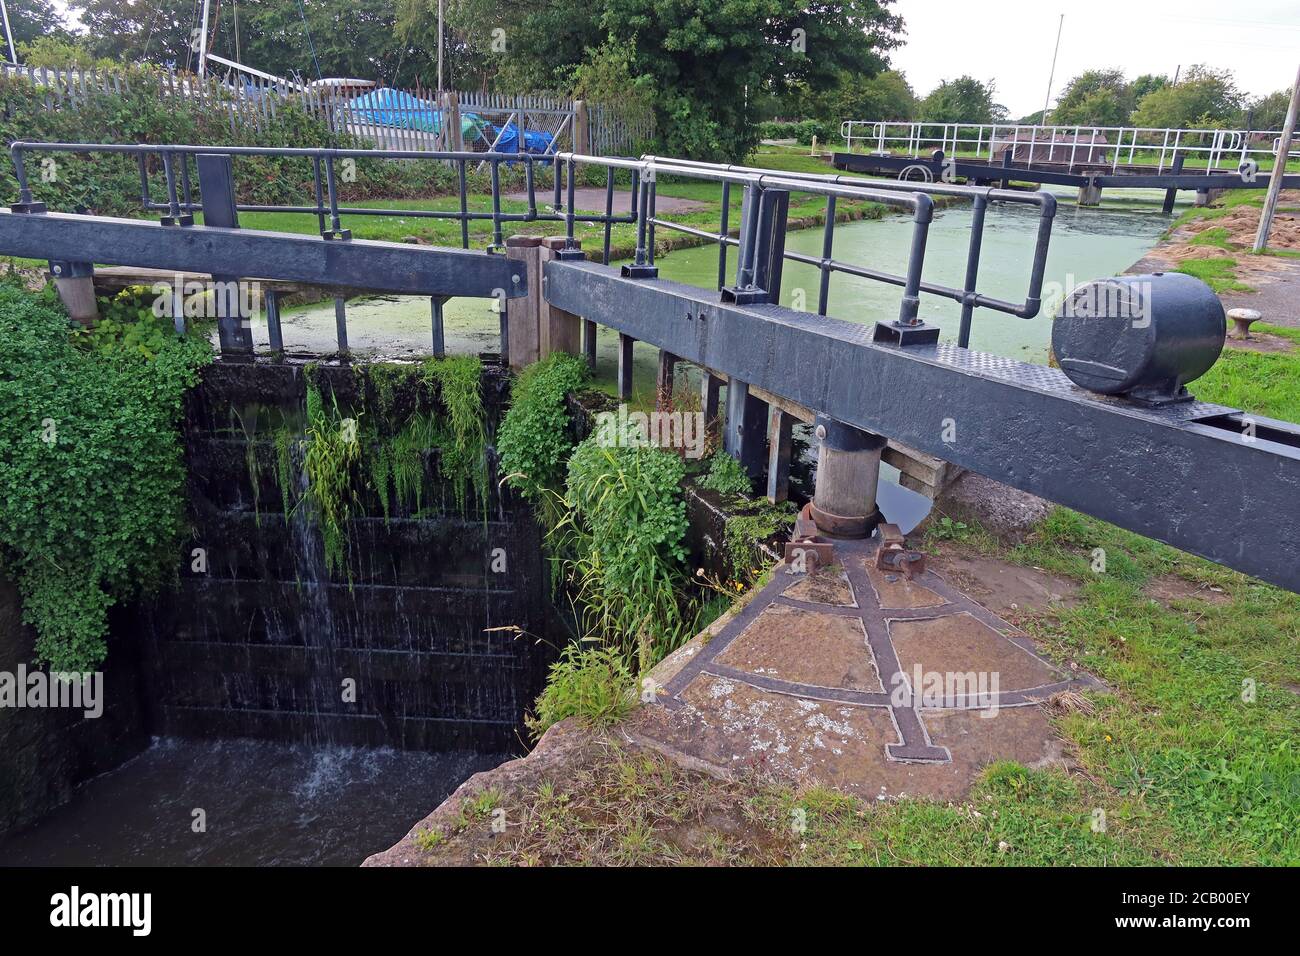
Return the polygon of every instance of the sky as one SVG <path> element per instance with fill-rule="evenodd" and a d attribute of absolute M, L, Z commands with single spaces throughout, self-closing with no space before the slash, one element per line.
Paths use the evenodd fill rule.
<path fill-rule="evenodd" d="M 945 0 L 896 0 L 892 9 L 906 21 L 905 45 L 890 53 L 891 65 L 904 72 L 917 94 L 922 96 L 943 80 L 966 74 L 996 83 L 997 99 L 1014 119 L 1043 109 L 1060 15 L 1065 15 L 1053 85 L 1053 100 L 1070 78 L 1089 68 L 1121 68 L 1130 78 L 1146 73 L 1173 75 L 1175 69 L 1201 63 L 1234 71 L 1238 87 L 1254 97 L 1293 85 L 1300 62 L 1300 0 L 1087 0 L 1067 5 L 1049 0 L 996 0 L 992 3 Z"/>

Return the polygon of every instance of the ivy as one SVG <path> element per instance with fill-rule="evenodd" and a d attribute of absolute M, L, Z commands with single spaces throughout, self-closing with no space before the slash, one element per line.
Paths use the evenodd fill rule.
<path fill-rule="evenodd" d="M 15 576 L 23 598 L 24 620 L 37 629 L 36 657 L 56 671 L 83 671 L 98 668 L 106 655 L 107 610 L 117 601 L 159 584 L 173 571 L 184 522 L 184 459 L 179 430 L 184 392 L 197 381 L 198 369 L 210 359 L 212 350 L 203 336 L 178 337 L 174 332 L 155 339 L 129 321 L 97 334 L 73 333 L 51 290 L 36 295 L 10 284 L 0 284 L 0 548 L 7 571 Z"/>
<path fill-rule="evenodd" d="M 546 491 L 559 488 L 564 478 L 565 462 L 573 447 L 565 401 L 568 394 L 579 388 L 587 379 L 588 372 L 584 360 L 562 353 L 555 353 L 523 370 L 513 387 L 511 404 L 497 435 L 497 449 L 506 479 L 527 499 L 536 502 L 544 498 Z"/>
<path fill-rule="evenodd" d="M 717 450 L 711 458 L 708 471 L 698 483 L 700 487 L 710 490 L 722 495 L 737 495 L 748 496 L 753 493 L 752 482 L 737 460 L 725 451 Z"/>

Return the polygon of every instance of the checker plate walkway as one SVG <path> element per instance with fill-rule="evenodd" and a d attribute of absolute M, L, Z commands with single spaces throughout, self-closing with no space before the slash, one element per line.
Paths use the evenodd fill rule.
<path fill-rule="evenodd" d="M 928 570 L 912 580 L 874 568 L 875 540 L 835 543 L 836 564 L 811 574 L 794 574 L 778 565 L 769 584 L 706 642 L 699 637 L 656 668 L 649 678 L 659 706 L 640 708 L 628 731 L 655 745 L 720 768 L 758 768 L 783 776 L 878 796 L 906 792 L 952 798 L 962 795 L 979 769 L 992 760 L 1011 759 L 1033 766 L 1061 760 L 1066 756 L 1039 704 L 1060 691 L 1101 687 L 1092 677 L 1064 671 L 1040 656 L 1027 636 Z"/>

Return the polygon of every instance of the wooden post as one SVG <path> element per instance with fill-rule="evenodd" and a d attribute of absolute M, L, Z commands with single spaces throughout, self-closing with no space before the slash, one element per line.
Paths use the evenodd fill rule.
<path fill-rule="evenodd" d="M 733 377 L 728 384 L 727 415 L 724 446 L 726 451 L 738 460 L 745 472 L 752 478 L 756 478 L 761 474 L 764 463 L 764 448 L 767 426 L 767 404 L 749 393 L 748 384 Z"/>
<path fill-rule="evenodd" d="M 444 123 L 444 133 L 451 133 L 447 140 L 450 151 L 464 151 L 464 145 L 458 96 L 453 90 L 445 93 L 443 117 Z"/>
<path fill-rule="evenodd" d="M 773 405 L 770 409 L 768 430 L 769 444 L 767 498 L 773 504 L 786 501 L 789 495 L 789 479 L 792 450 L 792 433 L 793 417 Z"/>
<path fill-rule="evenodd" d="M 1258 255 L 1266 248 L 1272 221 L 1282 183 L 1297 122 L 1297 113 L 1300 106 L 1300 71 L 1298 71 L 1291 97 L 1267 191 L 1252 251 Z"/>
<path fill-rule="evenodd" d="M 508 237 L 506 243 L 506 258 L 522 262 L 526 271 L 528 292 L 525 297 L 515 299 L 509 306 L 507 317 L 508 341 L 508 356 L 503 356 L 503 362 L 515 368 L 521 368 L 536 361 L 541 357 L 539 319 L 542 297 L 541 292 L 540 269 L 541 237 L 518 235 Z"/>
<path fill-rule="evenodd" d="M 672 411 L 675 371 L 675 366 L 679 358 L 668 351 L 660 349 L 657 378 L 655 406 L 657 411 Z"/>
<path fill-rule="evenodd" d="M 626 402 L 631 400 L 633 388 L 633 346 L 636 340 L 620 331 L 619 336 L 617 382 L 617 390 L 620 401 Z"/>
<path fill-rule="evenodd" d="M 705 369 L 701 387 L 701 406 L 707 435 L 715 435 L 720 422 L 719 407 L 720 388 L 722 384 L 722 380 L 712 375 Z"/>
<path fill-rule="evenodd" d="M 584 100 L 575 100 L 573 104 L 574 111 L 572 125 L 572 152 L 579 154 L 591 154 L 591 146 L 588 106 Z"/>
<path fill-rule="evenodd" d="M 86 327 L 94 326 L 99 317 L 97 303 L 94 290 L 93 263 L 57 261 L 51 260 L 49 264 L 57 292 L 71 319 Z"/>
<path fill-rule="evenodd" d="M 540 357 L 545 357 L 557 351 L 577 356 L 581 353 L 582 318 L 572 313 L 553 307 L 540 293 L 545 263 L 555 258 L 558 251 L 566 247 L 565 236 L 544 238 L 539 251 L 539 319 Z"/>

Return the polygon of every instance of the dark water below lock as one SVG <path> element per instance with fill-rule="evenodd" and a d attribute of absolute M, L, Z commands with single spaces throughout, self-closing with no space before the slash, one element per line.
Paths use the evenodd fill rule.
<path fill-rule="evenodd" d="M 141 865 L 357 865 L 370 854 L 391 846 L 471 774 L 497 765 L 508 756 L 465 752 L 427 753 L 380 748 L 327 747 L 258 740 L 183 740 L 165 737 L 122 766 L 84 784 L 69 803 L 51 813 L 36 826 L 0 843 L 0 865 L 136 866 Z"/>

